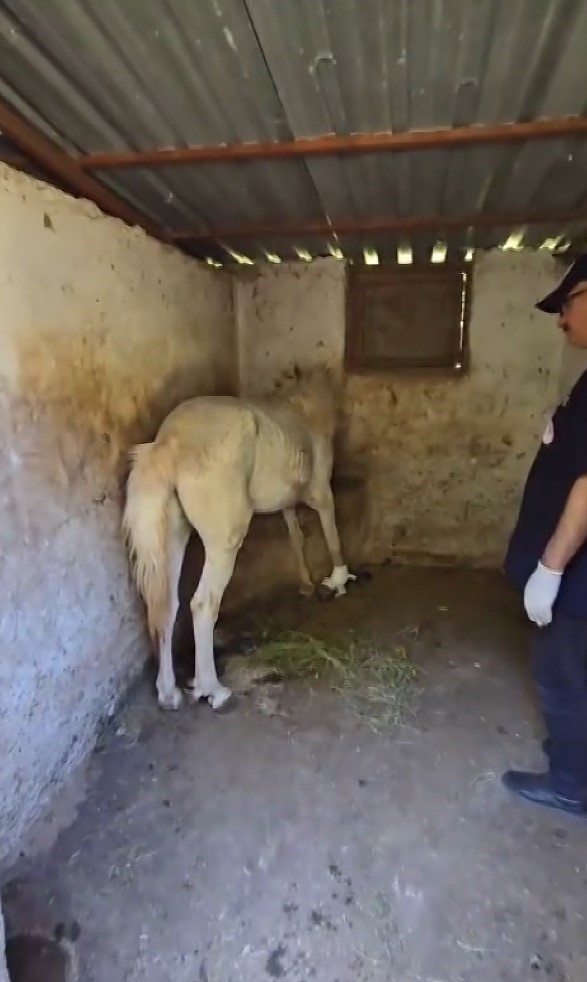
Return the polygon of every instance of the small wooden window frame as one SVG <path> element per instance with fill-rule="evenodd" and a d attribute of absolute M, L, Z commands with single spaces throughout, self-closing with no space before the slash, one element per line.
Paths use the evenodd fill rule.
<path fill-rule="evenodd" d="M 469 327 L 472 286 L 472 263 L 420 264 L 385 266 L 359 266 L 352 264 L 347 267 L 346 293 L 345 364 L 347 372 L 355 374 L 375 374 L 392 373 L 457 377 L 467 374 L 469 366 Z M 400 356 L 369 358 L 365 353 L 365 302 L 368 290 L 382 286 L 391 287 L 396 283 L 404 288 L 407 283 L 412 283 L 415 290 L 440 281 L 454 285 L 454 289 L 458 290 L 460 315 L 456 315 L 451 341 L 452 360 L 424 357 L 412 358 Z"/>

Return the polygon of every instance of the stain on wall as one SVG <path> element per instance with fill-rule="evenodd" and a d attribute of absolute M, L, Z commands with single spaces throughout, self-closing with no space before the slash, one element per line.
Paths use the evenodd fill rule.
<path fill-rule="evenodd" d="M 471 365 L 467 375 L 459 378 L 408 378 L 399 374 L 346 377 L 345 422 L 337 455 L 340 489 L 336 497 L 347 553 L 356 561 L 380 561 L 392 555 L 415 561 L 457 559 L 484 564 L 500 563 L 528 468 L 542 431 L 543 415 L 555 406 L 560 388 L 562 342 L 552 319 L 532 309 L 534 302 L 560 278 L 560 270 L 548 254 L 495 252 L 482 255 L 475 264 L 470 330 Z M 327 258 L 308 264 L 284 264 L 261 269 L 253 282 L 248 278 L 237 286 L 242 388 L 250 392 L 292 363 L 324 362 L 343 372 L 345 264 Z"/>
<path fill-rule="evenodd" d="M 129 578 L 119 530 L 122 482 L 129 443 L 151 437 L 164 414 L 180 400 L 201 392 L 233 392 L 237 380 L 232 285 L 228 275 L 206 268 L 79 201 L 5 167 L 0 167 L 0 490 L 3 510 L 0 528 L 0 744 L 3 753 L 0 774 L 0 854 L 9 853 L 48 795 L 90 748 L 98 721 L 142 664 L 146 653 L 142 611 Z"/>

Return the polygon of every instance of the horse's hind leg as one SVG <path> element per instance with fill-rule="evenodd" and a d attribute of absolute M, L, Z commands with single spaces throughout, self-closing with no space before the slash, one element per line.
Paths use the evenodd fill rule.
<path fill-rule="evenodd" d="M 190 529 L 178 501 L 174 496 L 168 510 L 167 552 L 169 601 L 168 619 L 159 638 L 159 667 L 156 685 L 159 705 L 162 709 L 177 710 L 182 703 L 182 694 L 176 684 L 172 656 L 172 641 L 173 629 L 179 604 L 178 595 L 178 587 L 182 564 L 190 533 Z"/>
<path fill-rule="evenodd" d="M 232 576 L 237 555 L 239 548 L 219 548 L 209 545 L 201 579 L 190 605 L 193 617 L 195 646 L 195 677 L 190 686 L 190 698 L 197 701 L 205 697 L 214 710 L 219 710 L 226 706 L 232 695 L 231 691 L 220 683 L 217 677 L 214 658 L 213 641 L 214 629 L 223 595 Z"/>
<path fill-rule="evenodd" d="M 249 527 L 252 511 L 240 474 L 206 474 L 204 478 L 184 480 L 180 486 L 180 499 L 186 515 L 201 537 L 206 554 L 203 571 L 198 586 L 190 604 L 193 619 L 195 647 L 195 677 L 190 686 L 190 696 L 195 702 L 205 697 L 215 711 L 225 707 L 232 694 L 229 689 L 221 685 L 217 677 L 214 658 L 213 635 L 223 595 L 232 576 L 237 555 Z"/>
<path fill-rule="evenodd" d="M 231 577 L 236 555 L 229 555 L 213 557 L 210 562 L 206 562 L 200 585 L 191 603 L 195 644 L 195 676 L 189 684 L 190 698 L 195 702 L 205 698 L 216 712 L 226 705 L 231 698 L 232 692 L 220 683 L 217 676 L 214 655 L 214 630 L 223 594 Z"/>

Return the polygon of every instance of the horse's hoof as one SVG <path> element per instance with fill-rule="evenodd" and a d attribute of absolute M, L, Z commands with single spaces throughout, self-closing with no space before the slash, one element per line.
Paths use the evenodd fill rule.
<path fill-rule="evenodd" d="M 187 701 L 193 704 L 198 704 L 202 699 L 207 698 L 203 690 L 197 685 L 193 684 L 193 681 L 188 681 L 184 690 Z"/>
<path fill-rule="evenodd" d="M 356 578 L 354 574 L 350 572 L 346 566 L 335 566 L 330 576 L 326 577 L 322 582 L 322 586 L 333 592 L 338 597 L 346 595 L 346 587 L 349 582 L 353 582 Z"/>
<path fill-rule="evenodd" d="M 212 693 L 207 692 L 196 684 L 188 687 L 186 693 L 190 702 L 197 703 L 201 700 L 206 699 L 209 705 L 215 713 L 221 715 L 230 712 L 235 707 L 236 699 L 231 690 L 221 685 Z"/>
<path fill-rule="evenodd" d="M 323 584 L 321 584 L 317 587 L 316 594 L 319 601 L 324 602 L 328 602 L 333 600 L 336 595 L 335 591 Z"/>
<path fill-rule="evenodd" d="M 315 591 L 314 585 L 311 583 L 304 583 L 300 585 L 299 590 L 300 595 L 304 597 L 310 597 L 314 595 Z"/>
<path fill-rule="evenodd" d="M 233 712 L 238 707 L 238 699 L 232 692 L 229 697 L 216 708 L 213 704 L 212 697 L 209 697 L 209 703 L 215 714 L 221 716 L 227 715 Z"/>
<path fill-rule="evenodd" d="M 181 707 L 183 700 L 182 692 L 176 687 L 171 693 L 163 695 L 158 694 L 158 706 L 163 711 L 176 711 Z"/>

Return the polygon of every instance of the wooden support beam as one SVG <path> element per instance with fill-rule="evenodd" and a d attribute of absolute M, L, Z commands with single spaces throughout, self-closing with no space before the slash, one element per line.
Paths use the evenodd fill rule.
<path fill-rule="evenodd" d="M 139 226 L 152 236 L 167 241 L 161 229 L 139 212 L 82 170 L 77 162 L 43 134 L 0 101 L 0 132 L 25 155 L 47 172 L 60 180 L 62 184 L 78 194 L 91 200 L 105 212 L 132 226 Z"/>
<path fill-rule="evenodd" d="M 30 160 L 26 156 L 8 151 L 4 152 L 0 151 L 0 163 L 10 166 L 16 169 L 26 170 L 33 166 Z"/>
<path fill-rule="evenodd" d="M 573 212 L 552 215 L 509 212 L 503 213 L 476 213 L 457 215 L 425 215 L 391 216 L 377 218 L 328 220 L 306 223 L 293 226 L 268 224 L 262 225 L 217 226 L 206 229 L 186 229 L 168 232 L 169 239 L 176 242 L 188 241 L 192 242 L 213 240 L 228 242 L 239 239 L 298 238 L 318 237 L 393 232 L 436 231 L 440 234 L 450 229 L 485 227 L 520 227 L 539 224 L 550 225 L 587 224 L 587 209 L 583 215 Z"/>
<path fill-rule="evenodd" d="M 163 148 L 146 151 L 123 151 L 86 154 L 77 158 L 78 165 L 85 171 L 206 163 L 285 159 L 356 153 L 399 152 L 449 148 L 553 138 L 587 136 L 587 116 L 570 116 L 523 122 L 468 126 L 430 130 L 360 134 L 341 136 L 331 135 L 295 140 L 211 146 L 192 146 L 181 148 Z"/>

